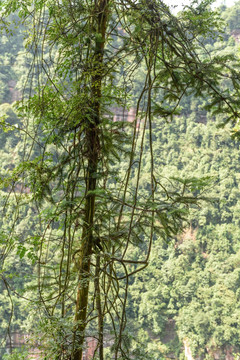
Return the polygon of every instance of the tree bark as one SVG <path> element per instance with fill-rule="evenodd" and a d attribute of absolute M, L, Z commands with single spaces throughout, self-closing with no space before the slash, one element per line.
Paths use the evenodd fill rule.
<path fill-rule="evenodd" d="M 94 55 L 92 61 L 91 94 L 91 98 L 92 116 L 91 121 L 88 121 L 88 127 L 86 131 L 87 151 L 87 172 L 85 181 L 86 185 L 86 193 L 85 212 L 81 243 L 80 254 L 78 261 L 79 277 L 76 302 L 75 320 L 76 324 L 73 345 L 73 360 L 82 360 L 84 341 L 85 343 L 85 332 L 87 316 L 88 300 L 91 271 L 91 258 L 94 242 L 93 237 L 93 233 L 95 209 L 95 200 L 96 196 L 92 192 L 89 196 L 87 192 L 96 190 L 97 186 L 96 176 L 98 168 L 98 164 L 101 152 L 99 135 L 100 115 L 102 92 L 102 85 L 104 62 L 103 64 L 108 12 L 108 0 L 99 0 L 95 6 L 95 27 L 96 35 Z M 100 345 L 101 356 L 103 351 L 101 344 Z"/>

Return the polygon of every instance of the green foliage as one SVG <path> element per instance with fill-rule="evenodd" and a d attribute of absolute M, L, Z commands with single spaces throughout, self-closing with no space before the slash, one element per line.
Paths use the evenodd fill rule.
<path fill-rule="evenodd" d="M 167 244 L 156 237 L 153 248 L 150 265 L 141 274 L 137 275 L 130 287 L 130 301 L 128 315 L 147 332 L 151 334 L 147 341 L 149 348 L 156 337 L 162 341 L 162 352 L 166 358 L 174 352 L 177 359 L 183 357 L 183 344 L 186 340 L 194 357 L 202 359 L 211 359 L 217 354 L 225 358 L 229 349 L 238 350 L 240 346 L 238 329 L 239 315 L 239 218 L 238 206 L 239 190 L 239 142 L 230 139 L 231 127 L 217 130 L 212 118 L 198 123 L 199 115 L 194 106 L 195 98 L 190 98 L 192 112 L 183 107 L 183 114 L 188 113 L 188 118 L 175 117 L 167 127 L 164 121 L 159 121 L 154 130 L 154 149 L 159 156 L 155 164 L 164 181 L 160 180 L 163 185 L 167 184 L 167 179 L 178 180 L 184 187 L 187 183 L 195 195 L 205 199 L 205 194 L 214 201 L 205 203 L 196 211 L 190 211 L 190 229 L 175 238 L 175 244 Z M 159 349 L 154 352 L 153 358 L 158 357 Z M 148 171 L 148 163 L 146 162 L 144 171 Z M 173 189 L 178 187 L 172 182 Z M 192 177 L 188 179 L 190 173 Z"/>
<path fill-rule="evenodd" d="M 6 1 L 2 11 L 7 15 L 16 10 L 21 20 L 14 17 L 16 22 L 28 21 L 25 29 L 21 23 L 18 37 L 10 26 L 2 38 L 1 58 L 4 65 L 0 70 L 2 129 L 8 132 L 0 134 L 2 163 L 1 174 L 2 243 L 1 295 L 7 315 L 2 313 L 3 323 L 0 336 L 8 330 L 11 320 L 13 329 L 29 332 L 33 330 L 41 340 L 42 351 L 49 357 L 71 356 L 77 338 L 81 339 L 83 332 L 98 339 L 101 347 L 101 321 L 106 338 L 114 342 L 106 351 L 106 358 L 130 359 L 163 359 L 173 351 L 177 358 L 183 358 L 181 344 L 187 338 L 194 354 L 204 357 L 206 348 L 214 351 L 216 346 L 224 350 L 229 345 L 239 348 L 237 324 L 239 320 L 238 295 L 239 249 L 237 243 L 238 225 L 238 192 L 239 144 L 230 141 L 231 126 L 217 130 L 213 121 L 237 124 L 239 116 L 239 65 L 234 55 L 236 48 L 228 33 L 226 53 L 219 50 L 225 45 L 219 38 L 223 24 L 209 7 L 210 1 L 194 2 L 175 18 L 164 3 L 142 1 L 129 5 L 112 2 L 108 4 L 108 36 L 106 40 L 98 27 L 101 12 L 89 7 L 88 2 L 46 1 L 22 2 Z M 74 313 L 82 312 L 76 308 L 76 286 L 81 290 L 89 286 L 88 319 L 81 322 Z M 125 113 L 131 105 L 136 106 L 136 118 L 132 125 L 112 120 L 116 107 Z M 14 107 L 5 104 L 14 99 L 7 83 L 14 79 L 24 99 Z M 14 49 L 18 57 L 9 56 L 6 38 L 11 32 L 17 40 Z M 27 355 L 16 353 L 5 355 L 6 359 L 20 359 Z M 190 226 L 190 233 L 182 238 L 178 233 L 186 225 Z M 30 315 L 23 303 L 27 297 L 32 305 Z M 91 248 L 87 256 L 80 258 L 90 242 Z M 91 258 L 91 266 L 88 272 L 82 268 Z M 133 320 L 126 329 L 126 313 Z M 217 200 L 210 205 L 202 202 L 210 198 Z M 22 54 L 23 45 L 29 53 L 27 57 Z M 39 322 L 31 315 L 39 311 Z M 16 311 L 13 315 L 9 292 Z M 148 264 L 150 258 L 152 263 L 142 272 L 138 272 Z M 128 289 L 130 297 L 126 308 Z M 104 45 L 104 51 L 97 51 Z"/>
<path fill-rule="evenodd" d="M 12 353 L 11 354 L 7 354 L 3 355 L 3 360 L 26 360 L 26 359 L 28 356 L 28 352 L 23 348 L 21 349 L 14 349 Z"/>

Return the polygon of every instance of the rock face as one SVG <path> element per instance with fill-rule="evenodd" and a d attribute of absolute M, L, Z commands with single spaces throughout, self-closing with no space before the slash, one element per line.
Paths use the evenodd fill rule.
<path fill-rule="evenodd" d="M 135 121 L 136 117 L 136 108 L 132 107 L 128 110 L 125 109 L 120 107 L 115 107 L 111 109 L 112 113 L 114 114 L 113 121 L 126 121 L 132 123 Z M 140 126 L 140 119 L 137 119 L 136 126 L 137 130 Z"/>
<path fill-rule="evenodd" d="M 227 347 L 224 349 L 206 349 L 209 354 L 210 354 L 212 359 L 217 360 L 222 360 L 224 355 L 224 359 L 227 360 L 234 360 L 233 351 L 232 347 Z M 186 339 L 182 342 L 184 343 L 185 355 L 186 360 L 200 360 L 200 358 L 193 358 L 189 344 L 187 339 Z M 205 359 L 203 358 L 201 357 L 201 359 Z"/>
<path fill-rule="evenodd" d="M 213 349 L 208 350 L 209 354 L 211 354 L 214 360 L 219 360 L 223 359 L 223 353 L 224 355 L 224 359 L 227 360 L 233 360 L 235 359 L 232 353 L 233 353 L 233 351 L 232 347 L 227 347 L 223 350 L 224 349 L 217 349 L 211 350 Z"/>
<path fill-rule="evenodd" d="M 191 350 L 189 346 L 188 341 L 186 338 L 183 342 L 184 343 L 185 355 L 185 356 L 187 360 L 195 360 L 192 356 Z"/>
<path fill-rule="evenodd" d="M 231 35 L 232 35 L 236 42 L 237 43 L 239 43 L 240 41 L 240 29 L 235 29 L 237 30 L 232 31 Z"/>
<path fill-rule="evenodd" d="M 87 339 L 86 350 L 84 351 L 82 360 L 92 360 L 94 357 L 95 352 L 98 344 L 97 339 L 90 337 L 88 338 Z"/>
<path fill-rule="evenodd" d="M 16 88 L 16 81 L 14 80 L 10 80 L 8 83 L 9 90 L 11 95 L 11 102 L 17 101 L 20 100 L 20 94 L 18 90 Z"/>

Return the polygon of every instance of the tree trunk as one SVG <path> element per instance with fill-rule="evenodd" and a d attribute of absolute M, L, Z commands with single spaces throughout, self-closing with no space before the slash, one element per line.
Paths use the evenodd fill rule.
<path fill-rule="evenodd" d="M 103 69 L 104 65 L 103 60 L 103 55 L 105 44 L 107 22 L 108 0 L 99 0 L 95 7 L 95 29 L 96 35 L 94 55 L 92 62 L 91 93 L 91 98 L 92 116 L 91 121 L 88 121 L 88 127 L 86 131 L 87 151 L 87 159 L 88 165 L 86 177 L 86 194 L 85 213 L 81 244 L 80 255 L 78 260 L 79 276 L 76 304 L 75 320 L 76 324 L 73 347 L 73 360 L 82 360 L 82 356 L 85 339 L 85 333 L 87 313 L 91 263 L 91 256 L 94 243 L 93 232 L 95 209 L 95 193 L 88 194 L 89 191 L 93 191 L 97 189 L 96 176 L 101 149 L 100 148 L 99 131 L 102 90 Z M 103 351 L 102 346 L 100 346 L 101 352 Z"/>

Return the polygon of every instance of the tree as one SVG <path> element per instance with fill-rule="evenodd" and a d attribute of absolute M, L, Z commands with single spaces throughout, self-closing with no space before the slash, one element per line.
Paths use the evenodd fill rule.
<path fill-rule="evenodd" d="M 126 333 L 126 307 L 128 286 L 131 276 L 147 266 L 153 238 L 157 234 L 168 238 L 177 233 L 186 219 L 187 210 L 190 205 L 196 204 L 197 200 L 190 192 L 206 183 L 195 179 L 181 180 L 177 189 L 169 192 L 161 183 L 154 167 L 153 136 L 154 121 L 159 116 L 167 119 L 178 112 L 183 96 L 191 94 L 197 97 L 209 95 L 208 111 L 225 114 L 224 122 L 237 121 L 239 104 L 239 78 L 232 56 L 212 56 L 204 48 L 204 38 L 219 29 L 217 18 L 209 7 L 210 2 L 193 3 L 191 7 L 186 7 L 177 18 L 162 1 L 144 0 L 137 2 L 129 0 L 114 1 L 104 0 L 93 1 L 65 0 L 60 1 L 42 0 L 14 2 L 5 0 L 2 5 L 2 17 L 16 11 L 29 33 L 25 43 L 32 61 L 23 94 L 23 100 L 18 105 L 19 116 L 25 119 L 21 130 L 26 134 L 22 163 L 14 168 L 11 177 L 5 177 L 2 182 L 7 190 L 11 187 L 15 196 L 18 214 L 15 218 L 11 234 L 19 223 L 21 215 L 20 209 L 27 205 L 35 211 L 37 220 L 28 237 L 23 240 L 25 249 L 34 243 L 37 260 L 36 265 L 38 276 L 36 297 L 40 309 L 42 346 L 47 348 L 49 358 L 81 360 L 86 337 L 90 334 L 98 340 L 97 351 L 100 360 L 104 358 L 104 334 L 109 335 L 113 332 L 114 343 L 112 347 L 115 359 L 128 359 L 128 337 Z M 132 125 L 121 121 L 113 121 L 114 111 L 126 112 L 131 103 L 131 93 L 136 102 L 136 116 Z M 143 154 L 149 152 L 149 174 L 141 173 Z M 142 247 L 142 259 L 134 258 L 134 246 Z M 136 84 L 133 79 L 141 69 L 142 73 L 140 81 Z M 222 79 L 226 79 L 226 86 L 222 86 Z"/>

